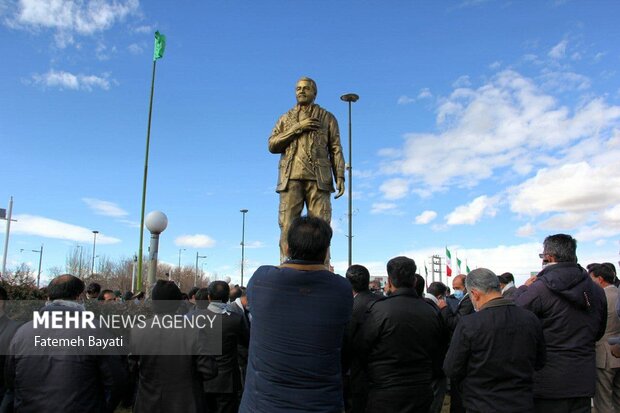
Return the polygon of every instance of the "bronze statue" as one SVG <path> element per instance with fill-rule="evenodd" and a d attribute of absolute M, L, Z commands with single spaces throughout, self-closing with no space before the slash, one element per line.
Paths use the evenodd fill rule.
<path fill-rule="evenodd" d="M 297 105 L 279 118 L 268 141 L 268 145 L 270 153 L 280 153 L 278 184 L 276 190 L 280 195 L 279 216 L 278 220 L 281 231 L 280 242 L 280 258 L 283 263 L 287 255 L 286 236 L 289 225 L 295 217 L 299 217 L 305 204 L 308 215 L 319 217 L 331 223 L 331 205 L 330 194 L 335 191 L 332 178 L 335 177 L 337 191 L 335 198 L 342 196 L 345 189 L 344 181 L 345 166 L 340 139 L 337 120 L 332 114 L 314 103 L 317 93 L 316 83 L 311 78 L 303 77 L 297 82 L 296 91 Z M 330 262 L 328 253 L 326 263 Z"/>

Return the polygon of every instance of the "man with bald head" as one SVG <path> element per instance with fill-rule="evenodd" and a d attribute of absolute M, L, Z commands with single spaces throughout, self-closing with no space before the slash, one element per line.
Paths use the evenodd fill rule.
<path fill-rule="evenodd" d="M 345 166 L 340 139 L 337 120 L 332 114 L 314 103 L 318 91 L 315 81 L 304 76 L 297 82 L 295 91 L 297 102 L 296 106 L 280 117 L 276 124 L 268 141 L 269 152 L 280 154 L 278 183 L 276 190 L 280 195 L 279 216 L 278 220 L 281 231 L 280 246 L 280 262 L 286 261 L 286 236 L 289 226 L 293 219 L 300 216 L 304 206 L 307 210 L 307 215 L 321 218 L 327 222 L 331 223 L 331 208 L 330 193 L 337 191 L 335 198 L 339 198 L 344 192 L 344 176 Z M 333 184 L 333 176 L 336 180 L 336 190 Z M 329 254 L 325 262 L 329 262 Z"/>

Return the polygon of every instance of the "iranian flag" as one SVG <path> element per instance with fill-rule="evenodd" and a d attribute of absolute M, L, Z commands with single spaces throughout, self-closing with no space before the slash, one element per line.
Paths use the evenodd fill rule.
<path fill-rule="evenodd" d="M 450 252 L 448 248 L 446 246 L 446 273 L 448 277 L 451 277 L 452 273 L 451 253 Z"/>

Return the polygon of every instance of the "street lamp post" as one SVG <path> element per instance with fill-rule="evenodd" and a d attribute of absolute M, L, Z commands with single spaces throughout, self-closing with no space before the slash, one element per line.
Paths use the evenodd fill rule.
<path fill-rule="evenodd" d="M 341 100 L 348 102 L 348 115 L 349 137 L 349 161 L 347 166 L 348 174 L 348 214 L 349 218 L 348 223 L 348 266 L 352 266 L 352 128 L 351 113 L 352 103 L 358 101 L 359 97 L 357 94 L 350 93 L 341 96 Z"/>
<path fill-rule="evenodd" d="M 198 284 L 198 260 L 201 258 L 207 258 L 207 256 L 200 256 L 198 250 L 196 253 L 196 261 L 195 268 L 196 272 L 195 275 L 195 279 L 194 286 L 197 286 Z"/>
<path fill-rule="evenodd" d="M 157 257 L 159 241 L 159 235 L 166 229 L 168 222 L 167 216 L 162 211 L 153 211 L 146 216 L 145 220 L 146 228 L 150 231 L 151 235 L 149 250 L 149 263 L 147 283 L 147 292 L 150 297 L 151 287 L 155 284 L 156 280 Z M 141 275 L 139 272 L 138 277 L 138 282 L 137 289 L 141 291 L 142 290 L 141 279 Z"/>
<path fill-rule="evenodd" d="M 94 234 L 93 245 L 92 261 L 91 270 L 91 277 L 94 273 L 95 260 L 96 242 L 97 234 L 100 232 L 96 230 L 93 230 L 92 233 Z"/>
<path fill-rule="evenodd" d="M 239 285 L 243 286 L 244 276 L 244 261 L 245 239 L 245 218 L 246 214 L 248 211 L 248 209 L 241 209 L 240 211 L 242 214 L 242 230 L 241 251 L 242 249 L 241 256 L 241 284 Z"/>
<path fill-rule="evenodd" d="M 179 249 L 178 263 L 179 279 L 179 284 L 181 281 L 181 257 L 182 251 L 184 251 L 187 249 L 183 248 L 181 249 Z"/>
<path fill-rule="evenodd" d="M 83 247 L 81 245 L 77 245 L 76 249 L 77 248 L 81 249 L 80 250 L 79 260 L 78 269 L 78 278 L 81 278 L 82 260 Z"/>
<path fill-rule="evenodd" d="M 39 288 L 40 284 L 40 280 L 42 264 L 43 245 L 42 243 L 40 250 L 29 250 L 32 252 L 38 253 L 39 255 L 38 273 L 37 278 L 37 288 Z M 23 252 L 24 250 L 25 249 L 20 249 L 20 252 Z"/>
<path fill-rule="evenodd" d="M 39 251 L 33 250 L 33 252 L 39 252 L 39 263 L 38 267 L 37 284 L 37 288 L 39 288 L 40 282 L 41 271 L 42 261 L 43 247 L 43 243 Z"/>

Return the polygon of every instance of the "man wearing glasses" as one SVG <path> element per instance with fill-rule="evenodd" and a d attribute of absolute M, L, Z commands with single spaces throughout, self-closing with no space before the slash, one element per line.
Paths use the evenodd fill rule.
<path fill-rule="evenodd" d="M 607 305 L 605 295 L 602 289 L 596 286 L 585 270 L 577 263 L 576 248 L 576 240 L 569 235 L 558 234 L 546 237 L 541 256 L 543 268 L 536 276 L 529 279 L 516 292 L 514 296 L 516 304 L 533 312 L 541 320 L 547 349 L 547 361 L 545 367 L 534 374 L 534 397 L 535 411 L 548 413 L 563 412 L 590 412 L 590 399 L 594 395 L 596 378 L 595 351 L 595 343 L 604 335 L 607 318 Z"/>

